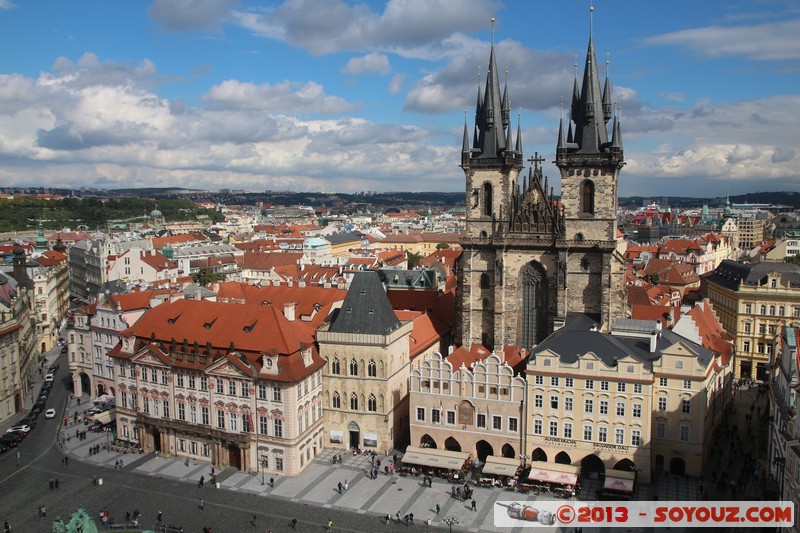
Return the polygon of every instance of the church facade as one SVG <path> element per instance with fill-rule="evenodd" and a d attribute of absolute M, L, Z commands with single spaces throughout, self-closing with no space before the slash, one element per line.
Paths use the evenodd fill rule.
<path fill-rule="evenodd" d="M 596 316 L 600 331 L 608 331 L 615 318 L 624 318 L 624 243 L 616 227 L 618 173 L 624 164 L 619 117 L 613 117 L 609 80 L 601 87 L 591 37 L 581 86 L 575 78 L 570 118 L 565 133 L 563 119 L 559 129 L 555 162 L 561 177 L 561 199 L 557 199 L 543 174 L 539 154 L 528 160 L 532 165 L 526 177 L 522 172 L 524 159 L 519 119 L 515 136 L 510 118 L 510 102 L 507 84 L 501 93 L 494 47 L 490 51 L 488 74 L 484 89 L 479 88 L 471 144 L 469 129 L 465 121 L 461 160 L 466 179 L 466 228 L 460 265 L 458 313 L 460 338 L 456 341 L 463 345 L 478 343 L 496 351 L 511 345 L 529 350 L 564 324 L 569 313 L 586 313 Z"/>

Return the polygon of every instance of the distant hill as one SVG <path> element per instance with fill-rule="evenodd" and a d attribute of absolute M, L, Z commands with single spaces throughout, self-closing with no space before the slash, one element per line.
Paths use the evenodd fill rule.
<path fill-rule="evenodd" d="M 644 197 L 640 196 L 619 197 L 619 203 L 620 207 L 632 208 L 639 207 L 654 202 L 660 205 L 667 205 L 671 207 L 695 207 L 702 203 L 706 203 L 710 207 L 720 207 L 725 205 L 727 198 L 723 196 L 714 198 L 659 196 Z M 730 202 L 734 204 L 751 203 L 775 205 L 781 205 L 800 209 L 800 193 L 792 191 L 784 192 L 759 192 L 730 196 Z"/>

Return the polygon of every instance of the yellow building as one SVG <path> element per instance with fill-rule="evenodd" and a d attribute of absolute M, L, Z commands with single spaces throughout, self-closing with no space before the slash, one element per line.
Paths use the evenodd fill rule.
<path fill-rule="evenodd" d="M 635 472 L 639 482 L 650 483 L 651 472 L 669 471 L 674 474 L 699 475 L 702 469 L 703 447 L 706 433 L 713 430 L 707 422 L 708 405 L 719 401 L 725 380 L 716 381 L 721 376 L 717 357 L 714 352 L 669 330 L 662 330 L 659 322 L 624 319 L 617 320 L 611 333 L 600 333 L 588 315 L 579 315 L 537 347 L 528 362 L 527 455 L 531 460 L 580 466 L 584 476 L 590 472 L 604 473 L 609 469 Z M 537 463 L 537 467 L 546 469 L 546 464 Z"/>
<path fill-rule="evenodd" d="M 745 264 L 732 261 L 724 261 L 715 270 L 701 278 L 701 290 L 713 305 L 725 330 L 735 338 L 735 365 L 734 370 L 736 378 L 766 380 L 774 339 L 782 324 L 794 327 L 800 326 L 800 265 L 775 262 Z"/>

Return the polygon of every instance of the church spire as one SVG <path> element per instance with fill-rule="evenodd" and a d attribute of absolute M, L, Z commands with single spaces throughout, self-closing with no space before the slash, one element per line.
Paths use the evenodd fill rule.
<path fill-rule="evenodd" d="M 521 113 L 518 113 L 518 121 L 517 132 L 515 152 L 518 154 L 522 154 L 521 121 Z"/>
<path fill-rule="evenodd" d="M 604 121 L 600 120 L 602 109 L 602 98 L 596 62 L 596 57 L 591 29 L 587 50 L 579 104 L 577 108 L 577 115 L 572 117 L 575 124 L 575 142 L 578 146 L 578 153 L 593 154 L 602 152 L 607 149 L 608 135 Z M 589 10 L 593 12 L 593 5 Z"/>
<path fill-rule="evenodd" d="M 577 61 L 574 65 L 574 79 L 572 99 L 570 111 L 570 119 L 575 122 L 580 114 L 579 112 L 580 98 L 580 91 L 578 83 L 577 72 L 577 68 L 578 66 Z"/>
<path fill-rule="evenodd" d="M 467 121 L 467 111 L 465 108 L 464 113 L 464 128 L 463 133 L 462 150 L 462 154 L 469 154 L 470 150 L 469 143 L 469 139 Z"/>
<path fill-rule="evenodd" d="M 616 112 L 614 119 L 612 136 L 611 147 L 611 152 L 621 152 L 623 148 L 622 145 L 622 140 L 620 126 L 621 119 L 620 118 L 620 109 L 621 108 L 617 107 Z"/>
<path fill-rule="evenodd" d="M 563 98 L 562 98 L 560 114 L 559 128 L 558 137 L 557 148 L 557 152 L 566 151 L 566 144 L 564 136 L 563 121 Z"/>
<path fill-rule="evenodd" d="M 476 128 L 478 132 L 476 147 L 478 151 L 477 158 L 495 158 L 502 157 L 502 153 L 506 148 L 506 143 L 504 109 L 504 98 L 508 105 L 508 99 L 501 93 L 494 44 L 493 36 L 486 82 L 481 103 L 479 94 L 479 103 L 476 109 Z M 492 19 L 492 36 L 494 31 L 494 19 Z"/>
<path fill-rule="evenodd" d="M 611 94 L 609 77 L 608 73 L 609 67 L 609 62 L 607 59 L 606 64 L 606 75 L 602 99 L 602 103 L 604 118 L 604 122 L 608 122 L 612 117 L 612 111 Z"/>

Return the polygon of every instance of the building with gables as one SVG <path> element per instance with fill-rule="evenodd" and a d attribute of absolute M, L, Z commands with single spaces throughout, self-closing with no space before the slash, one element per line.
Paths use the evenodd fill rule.
<path fill-rule="evenodd" d="M 122 340 L 109 354 L 114 360 L 118 386 L 116 397 L 118 438 L 138 443 L 147 451 L 158 451 L 165 455 L 186 457 L 220 467 L 233 467 L 246 471 L 293 476 L 302 471 L 323 447 L 322 422 L 322 369 L 324 365 L 315 345 L 313 326 L 296 318 L 294 305 L 288 304 L 281 310 L 273 306 L 221 303 L 204 300 L 179 300 L 162 304 L 149 310 L 131 327 L 121 332 Z"/>
<path fill-rule="evenodd" d="M 22 265 L 17 271 L 16 277 L 0 271 L 0 423 L 6 423 L 25 408 L 25 397 L 29 390 L 31 373 L 35 371 L 39 362 L 36 355 L 38 351 L 32 300 L 33 284 L 26 276 L 25 270 Z M 25 261 L 25 252 L 20 246 L 15 249 L 15 261 Z"/>
<path fill-rule="evenodd" d="M 437 351 L 422 358 L 411 372 L 409 388 L 411 443 L 429 449 L 426 453 L 434 455 L 440 450 L 466 452 L 483 462 L 492 457 L 501 457 L 515 460 L 519 463 L 520 455 L 525 453 L 525 412 L 527 389 L 524 376 L 517 371 L 525 367 L 520 350 L 509 348 L 508 353 L 494 354 L 477 344 L 469 348 L 460 347 L 445 357 Z"/>
<path fill-rule="evenodd" d="M 462 243 L 459 283 L 459 345 L 482 344 L 491 350 L 513 345 L 529 350 L 566 322 L 568 314 L 578 312 L 598 314 L 601 329 L 609 330 L 614 318 L 624 317 L 624 242 L 616 224 L 618 174 L 624 163 L 619 116 L 614 118 L 611 137 L 606 129 L 613 116 L 609 80 L 601 88 L 593 42 L 590 36 L 581 86 L 575 78 L 570 118 L 567 129 L 560 123 L 555 160 L 561 175 L 561 199 L 557 202 L 539 164 L 545 161 L 536 154 L 527 177 L 520 176 L 524 161 L 520 123 L 514 136 L 507 85 L 501 93 L 494 48 L 492 44 L 485 88 L 478 91 L 473 139 L 470 144 L 468 124 L 464 124 L 461 165 L 466 177 L 466 228 Z"/>

